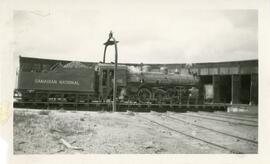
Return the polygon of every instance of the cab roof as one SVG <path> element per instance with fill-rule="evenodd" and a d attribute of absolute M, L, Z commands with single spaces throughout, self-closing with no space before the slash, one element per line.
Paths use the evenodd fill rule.
<path fill-rule="evenodd" d="M 115 64 L 111 63 L 99 63 L 97 66 L 102 69 L 114 69 Z M 126 69 L 127 71 L 127 66 L 125 65 L 120 65 L 122 64 L 118 65 L 117 64 L 117 69 Z"/>

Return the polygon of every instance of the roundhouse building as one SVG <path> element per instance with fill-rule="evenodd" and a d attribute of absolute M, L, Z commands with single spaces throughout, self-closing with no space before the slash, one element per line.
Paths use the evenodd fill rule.
<path fill-rule="evenodd" d="M 170 72 L 177 70 L 181 73 L 185 73 L 189 71 L 194 73 L 200 76 L 201 81 L 203 85 L 208 85 L 208 84 L 213 86 L 213 98 L 212 103 L 222 103 L 243 104 L 258 105 L 258 60 L 247 60 L 245 61 L 235 61 L 225 62 L 203 63 L 194 63 L 187 68 L 186 64 L 168 64 L 167 66 Z"/>

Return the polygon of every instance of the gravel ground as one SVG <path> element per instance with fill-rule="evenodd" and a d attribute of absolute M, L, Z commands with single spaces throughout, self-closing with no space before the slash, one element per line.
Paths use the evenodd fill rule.
<path fill-rule="evenodd" d="M 243 126 L 216 121 L 192 117 L 187 116 L 191 113 L 172 113 L 174 112 L 160 113 L 153 112 L 147 113 L 119 112 L 114 113 L 108 112 L 67 111 L 54 111 L 23 109 L 14 109 L 14 154 L 87 154 L 91 153 L 100 154 L 167 154 L 186 153 L 193 154 L 224 153 L 233 153 L 225 149 L 195 139 L 178 133 L 160 126 L 141 117 L 145 117 L 192 136 L 225 146 L 245 153 L 257 153 L 258 146 L 253 144 L 225 136 L 195 127 L 189 124 L 167 118 L 169 116 L 184 120 L 189 122 L 249 139 L 257 141 L 258 135 L 258 127 Z M 194 114 L 203 116 L 199 113 Z"/>

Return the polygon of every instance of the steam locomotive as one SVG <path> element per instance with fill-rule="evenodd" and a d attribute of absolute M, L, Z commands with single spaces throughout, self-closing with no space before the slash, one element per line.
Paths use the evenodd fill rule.
<path fill-rule="evenodd" d="M 18 80 L 18 84 L 15 90 L 15 98 L 21 102 L 51 102 L 74 103 L 108 102 L 112 100 L 113 91 L 114 65 L 113 63 L 88 63 L 80 62 L 60 61 L 34 58 L 20 57 L 20 67 L 17 74 Z M 148 66 L 139 65 L 135 66 L 120 64 L 117 68 L 116 76 L 117 90 L 117 102 L 123 102 L 149 104 L 149 103 L 194 104 L 199 103 L 200 95 L 200 88 L 199 77 L 191 73 L 181 74 L 176 70 L 175 72 L 169 72 L 166 67 L 161 67 L 159 71 L 151 71 Z"/>

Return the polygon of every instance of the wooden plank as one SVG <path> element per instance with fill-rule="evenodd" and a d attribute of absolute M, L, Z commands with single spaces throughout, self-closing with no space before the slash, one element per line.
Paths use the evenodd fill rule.
<path fill-rule="evenodd" d="M 200 71 L 200 75 L 209 75 L 209 73 L 208 68 L 201 68 Z"/>
<path fill-rule="evenodd" d="M 229 74 L 239 74 L 239 67 L 230 67 L 229 70 Z"/>
<path fill-rule="evenodd" d="M 218 75 L 218 68 L 214 67 L 216 68 L 209 68 L 209 75 Z"/>
<path fill-rule="evenodd" d="M 247 67 L 241 67 L 240 72 L 240 74 L 258 74 L 258 67 L 249 67 L 245 66 Z"/>
<path fill-rule="evenodd" d="M 220 67 L 220 74 L 229 74 L 229 68 L 227 67 Z"/>

